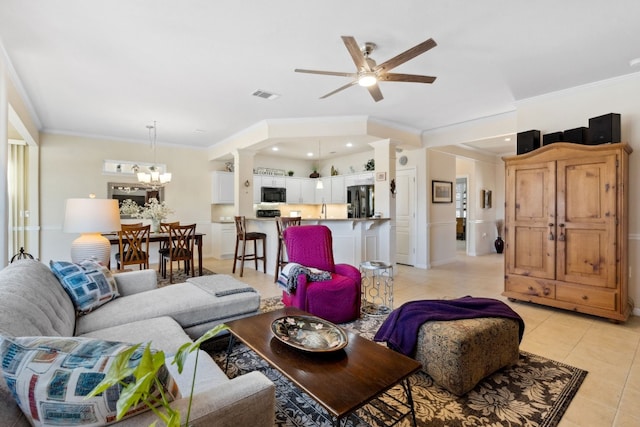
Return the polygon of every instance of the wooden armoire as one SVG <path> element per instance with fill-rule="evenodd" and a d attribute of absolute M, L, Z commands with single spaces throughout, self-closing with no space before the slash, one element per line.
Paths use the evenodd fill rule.
<path fill-rule="evenodd" d="M 626 142 L 591 146 L 568 143 L 554 143 L 522 155 L 505 157 L 505 281 L 503 295 L 515 300 L 527 301 L 603 317 L 616 321 L 626 321 L 632 308 L 628 293 L 628 195 L 628 157 L 632 150 Z"/>

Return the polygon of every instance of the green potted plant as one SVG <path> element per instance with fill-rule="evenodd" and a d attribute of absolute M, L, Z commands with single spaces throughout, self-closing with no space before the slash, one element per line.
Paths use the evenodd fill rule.
<path fill-rule="evenodd" d="M 289 170 L 288 172 L 288 176 L 292 176 L 294 175 L 294 171 L 293 170 Z"/>
<path fill-rule="evenodd" d="M 180 412 L 171 407 L 168 397 L 162 392 L 163 388 L 158 375 L 160 370 L 165 364 L 165 355 L 163 351 L 152 352 L 148 342 L 137 366 L 129 366 L 131 357 L 141 344 L 132 347 L 119 354 L 102 381 L 91 391 L 87 397 L 95 396 L 118 384 L 123 387 L 116 405 L 117 409 L 117 416 L 116 420 L 120 420 L 129 409 L 142 403 L 149 407 L 167 427 L 180 427 Z M 209 330 L 194 342 L 182 344 L 175 355 L 172 363 L 177 365 L 179 373 L 182 373 L 188 354 L 196 351 L 196 357 L 185 424 L 188 427 L 198 362 L 198 351 L 201 344 L 217 335 L 224 330 L 228 329 L 226 325 L 220 324 Z"/>

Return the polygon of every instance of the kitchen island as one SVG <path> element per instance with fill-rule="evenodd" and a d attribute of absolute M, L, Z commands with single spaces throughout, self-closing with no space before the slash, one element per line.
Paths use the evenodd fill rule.
<path fill-rule="evenodd" d="M 302 218 L 301 225 L 312 225 L 319 224 L 327 226 L 332 232 L 334 259 L 335 263 L 346 263 L 358 267 L 360 262 L 368 260 L 383 260 L 387 262 L 394 262 L 390 258 L 390 250 L 391 222 L 389 218 L 348 218 L 343 219 L 329 218 L 325 219 L 319 218 Z M 267 274 L 274 275 L 278 241 L 276 224 L 274 218 L 246 218 L 248 231 L 262 232 L 267 234 Z M 253 262 L 245 262 L 245 268 L 253 268 Z M 259 270 L 263 268 L 259 263 Z"/>

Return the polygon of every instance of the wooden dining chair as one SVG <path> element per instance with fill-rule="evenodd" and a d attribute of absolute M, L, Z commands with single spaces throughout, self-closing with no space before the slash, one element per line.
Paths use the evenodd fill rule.
<path fill-rule="evenodd" d="M 118 270 L 124 270 L 126 265 L 138 265 L 140 269 L 149 268 L 149 243 L 150 225 L 143 226 L 140 222 L 140 224 L 122 224 L 121 229 L 118 233 L 119 239 L 119 251 L 115 256 Z"/>
<path fill-rule="evenodd" d="M 183 261 L 185 274 L 191 273 L 192 277 L 195 276 L 194 255 L 194 247 L 196 224 L 189 225 L 174 225 L 170 227 L 170 247 L 167 253 L 163 254 L 161 260 L 163 273 L 163 278 L 166 278 L 166 263 L 169 262 L 169 281 L 173 284 L 173 262 L 179 261 Z"/>
<path fill-rule="evenodd" d="M 166 237 L 168 238 L 159 242 L 159 255 L 158 272 L 164 277 L 166 277 L 166 272 L 163 271 L 163 266 L 165 265 L 162 261 L 163 255 L 169 251 L 170 245 L 170 237 Z M 160 222 L 159 227 L 160 233 L 170 235 L 170 227 L 179 225 L 179 220 L 174 222 Z M 179 262 L 178 267 L 179 269 Z"/>
<path fill-rule="evenodd" d="M 285 258 L 285 247 L 283 237 L 283 232 L 287 227 L 292 226 L 297 226 L 301 225 L 301 217 L 300 216 L 296 217 L 276 217 L 276 223 L 278 240 L 277 247 L 276 265 L 274 275 L 274 283 L 277 282 L 279 272 L 288 262 Z"/>

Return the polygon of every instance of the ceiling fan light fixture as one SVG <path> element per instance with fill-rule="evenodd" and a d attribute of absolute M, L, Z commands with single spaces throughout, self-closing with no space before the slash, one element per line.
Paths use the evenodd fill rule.
<path fill-rule="evenodd" d="M 361 73 L 358 77 L 358 84 L 363 87 L 370 87 L 376 84 L 377 82 L 377 76 L 372 72 L 363 72 L 365 73 Z"/>

